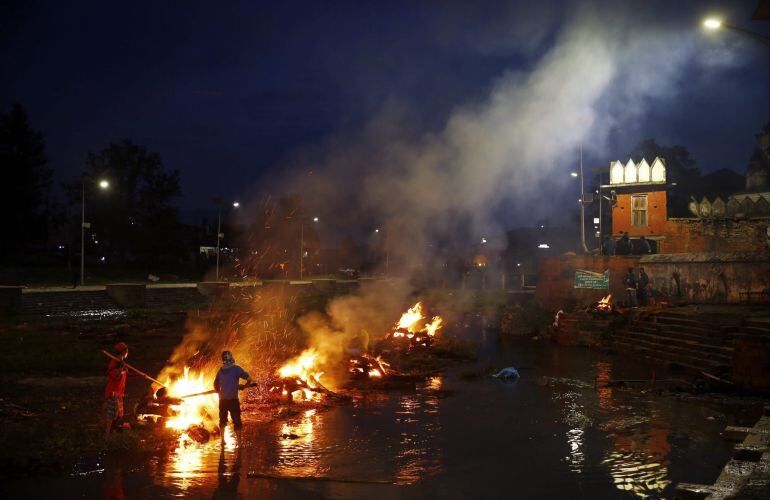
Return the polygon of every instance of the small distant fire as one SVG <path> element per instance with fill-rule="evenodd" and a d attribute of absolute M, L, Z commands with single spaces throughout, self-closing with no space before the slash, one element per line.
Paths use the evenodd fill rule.
<path fill-rule="evenodd" d="M 600 310 L 606 311 L 610 311 L 612 310 L 612 306 L 610 300 L 612 296 L 613 295 L 609 294 L 608 295 L 604 297 L 598 301 L 595 307 Z"/>
<path fill-rule="evenodd" d="M 422 302 L 418 302 L 406 311 L 401 317 L 394 327 L 394 331 L 387 335 L 385 339 L 393 339 L 399 342 L 405 342 L 408 349 L 416 347 L 427 347 L 431 345 L 435 336 L 442 326 L 442 318 L 439 316 L 434 316 L 430 322 L 426 322 L 422 309 Z"/>
<path fill-rule="evenodd" d="M 613 314 L 617 314 L 617 311 L 613 305 L 611 301 L 612 295 L 608 294 L 587 308 L 587 312 L 595 315 L 604 316 Z"/>
<path fill-rule="evenodd" d="M 319 353 L 313 349 L 307 349 L 298 356 L 280 367 L 277 371 L 278 381 L 269 390 L 271 394 L 292 402 L 296 399 L 313 400 L 318 394 L 328 391 L 319 381 L 323 374 L 318 367 Z"/>

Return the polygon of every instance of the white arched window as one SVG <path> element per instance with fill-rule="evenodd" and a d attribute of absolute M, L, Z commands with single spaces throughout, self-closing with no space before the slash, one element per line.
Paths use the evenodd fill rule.
<path fill-rule="evenodd" d="M 638 182 L 650 182 L 651 175 L 650 171 L 650 167 L 645 158 L 643 158 L 637 166 L 638 178 Z"/>
<path fill-rule="evenodd" d="M 656 157 L 651 167 L 651 182 L 665 182 L 666 178 L 666 171 L 664 162 L 658 157 Z"/>
<path fill-rule="evenodd" d="M 624 168 L 623 164 L 619 161 L 615 161 L 615 162 L 611 164 L 610 175 L 610 184 L 622 184 L 624 181 Z"/>
<path fill-rule="evenodd" d="M 624 183 L 633 183 L 637 182 L 637 169 L 632 159 L 629 160 L 625 167 L 624 174 Z"/>

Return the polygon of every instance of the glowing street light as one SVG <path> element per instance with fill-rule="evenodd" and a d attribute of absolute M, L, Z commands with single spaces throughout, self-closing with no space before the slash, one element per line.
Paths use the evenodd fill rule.
<path fill-rule="evenodd" d="M 580 175 L 576 172 L 571 172 L 570 175 L 574 178 L 576 178 Z"/>
<path fill-rule="evenodd" d="M 221 239 L 225 236 L 221 231 L 221 217 L 222 207 L 224 203 L 224 199 L 218 197 L 213 200 L 218 204 L 218 215 L 217 238 L 216 261 L 216 281 L 219 281 L 220 275 L 220 249 Z M 232 202 L 232 207 L 236 209 L 240 207 L 240 203 L 237 201 Z"/>
<path fill-rule="evenodd" d="M 712 30 L 716 30 L 724 28 L 742 33 L 755 39 L 766 45 L 770 46 L 770 37 L 768 37 L 759 33 L 736 26 L 722 21 L 722 20 L 715 18 L 709 18 L 703 21 L 703 27 Z"/>
<path fill-rule="evenodd" d="M 300 280 L 302 280 L 304 274 L 303 272 L 305 251 L 304 248 L 304 220 L 300 219 L 300 251 L 299 268 L 299 272 Z M 319 223 L 319 218 L 316 216 L 311 219 L 315 223 Z"/>
<path fill-rule="evenodd" d="M 81 250 L 80 283 L 82 287 L 84 285 L 85 243 L 85 229 L 90 228 L 90 223 L 85 222 L 85 203 L 86 181 L 94 181 L 94 179 L 84 175 L 82 178 L 82 198 L 81 203 L 82 207 L 81 214 Z M 109 187 L 109 181 L 105 179 L 101 179 L 96 183 L 100 189 L 105 190 Z"/>

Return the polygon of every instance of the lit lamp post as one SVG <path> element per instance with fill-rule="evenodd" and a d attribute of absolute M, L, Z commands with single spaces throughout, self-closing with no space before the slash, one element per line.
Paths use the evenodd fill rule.
<path fill-rule="evenodd" d="M 83 176 L 82 181 L 81 220 L 81 248 L 80 283 L 82 287 L 84 284 L 85 244 L 85 229 L 90 228 L 90 223 L 85 222 L 85 203 L 86 181 L 94 181 L 94 179 L 87 176 Z M 109 187 L 109 182 L 103 178 L 96 183 L 100 189 L 105 190 Z"/>
<path fill-rule="evenodd" d="M 766 45 L 770 46 L 770 37 L 733 25 L 724 22 L 718 19 L 710 18 L 705 20 L 703 24 L 707 29 L 716 30 L 723 28 L 739 32 L 753 38 Z"/>
<path fill-rule="evenodd" d="M 589 251 L 586 243 L 585 234 L 585 202 L 584 185 L 582 145 L 581 142 L 580 150 L 579 172 L 571 172 L 570 175 L 574 178 L 579 178 L 580 186 L 580 196 L 579 200 L 580 208 L 580 237 L 582 249 L 586 254 Z"/>
<path fill-rule="evenodd" d="M 221 230 L 221 219 L 222 209 L 223 203 L 221 198 L 216 198 L 215 200 L 218 205 L 218 218 L 217 235 L 216 258 L 216 281 L 219 281 L 220 277 L 220 246 L 221 240 L 224 236 Z M 236 209 L 239 208 L 240 204 L 237 200 L 232 203 L 232 207 Z"/>
<path fill-rule="evenodd" d="M 388 240 L 383 230 L 383 244 L 385 255 L 385 276 L 387 276 L 389 272 L 389 261 Z M 373 231 L 377 234 L 381 233 L 381 229 L 377 228 Z"/>
<path fill-rule="evenodd" d="M 302 280 L 303 276 L 304 244 L 304 220 L 300 217 L 300 248 L 299 271 L 299 279 Z M 319 217 L 313 217 L 312 220 L 315 223 L 319 223 Z"/>

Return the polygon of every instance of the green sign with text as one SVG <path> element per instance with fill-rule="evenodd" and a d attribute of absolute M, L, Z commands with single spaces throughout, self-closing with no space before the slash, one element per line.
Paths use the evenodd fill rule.
<path fill-rule="evenodd" d="M 574 288 L 593 289 L 609 289 L 609 269 L 603 273 L 599 273 L 586 270 L 576 269 L 574 276 Z"/>

